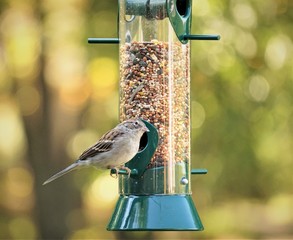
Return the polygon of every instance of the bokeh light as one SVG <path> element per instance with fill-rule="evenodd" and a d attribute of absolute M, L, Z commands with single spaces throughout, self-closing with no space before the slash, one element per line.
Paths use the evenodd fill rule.
<path fill-rule="evenodd" d="M 292 1 L 286 0 L 216 0 L 193 1 L 193 9 L 191 34 L 221 34 L 221 41 L 191 41 L 191 106 L 192 168 L 207 168 L 209 173 L 205 176 L 192 178 L 193 197 L 206 231 L 193 233 L 187 232 L 113 233 L 105 230 L 119 195 L 117 179 L 111 178 L 108 170 L 86 169 L 45 187 L 41 184 L 51 173 L 74 161 L 87 148 L 96 142 L 100 136 L 119 122 L 119 45 L 87 45 L 87 37 L 117 37 L 117 0 L 100 1 L 68 0 L 45 0 L 41 1 L 27 0 L 8 0 L 0 2 L 0 239 L 123 239 L 123 237 L 135 239 L 151 238 L 156 239 L 292 239 L 292 204 L 293 88 L 293 70 Z"/>
<path fill-rule="evenodd" d="M 205 111 L 202 105 L 199 103 L 195 101 L 192 101 L 191 108 L 191 114 L 192 124 L 192 128 L 197 128 L 201 127 L 205 120 Z"/>
<path fill-rule="evenodd" d="M 0 28 L 5 45 L 6 55 L 5 54 L 8 69 L 10 75 L 16 78 L 24 80 L 31 82 L 36 75 L 38 70 L 37 65 L 38 55 L 40 51 L 39 38 L 39 31 L 38 24 L 31 14 L 31 7 L 25 5 L 12 8 L 6 12 L 4 19 L 1 21 Z"/>
<path fill-rule="evenodd" d="M 89 80 L 92 84 L 93 92 L 94 96 L 98 98 L 105 98 L 110 95 L 112 91 L 116 90 L 116 86 L 118 78 L 117 71 L 118 67 L 115 61 L 109 58 L 100 57 L 100 58 L 93 59 L 89 64 L 87 71 Z"/>
<path fill-rule="evenodd" d="M 33 180 L 31 175 L 28 171 L 23 168 L 11 168 L 13 169 L 9 169 L 7 176 L 7 189 L 11 195 L 15 196 L 16 197 L 23 198 L 28 197 L 31 193 L 32 195 L 33 185 Z"/>
<path fill-rule="evenodd" d="M 257 25 L 257 16 L 254 9 L 252 7 L 248 1 L 241 1 L 233 0 L 235 1 L 231 1 L 231 8 L 233 16 L 237 24 L 242 27 L 247 28 L 255 28 Z"/>
<path fill-rule="evenodd" d="M 85 203 L 90 209 L 98 211 L 105 210 L 105 208 L 107 208 L 111 207 L 110 203 L 114 204 L 117 199 L 118 183 L 117 179 L 109 178 L 109 173 L 107 170 L 107 173 L 104 173 L 99 176 L 91 185 L 88 190 L 86 194 Z"/>
<path fill-rule="evenodd" d="M 4 184 L 3 193 L 0 199 L 0 203 L 2 204 L 12 211 L 18 212 L 29 212 L 32 208 L 34 203 L 33 192 L 33 180 L 32 176 L 30 172 L 24 168 L 10 168 L 5 176 L 4 180 Z"/>
<path fill-rule="evenodd" d="M 5 166 L 9 166 L 23 156 L 25 149 L 26 145 L 25 138 L 25 134 L 22 127 L 22 123 L 15 104 L 8 99 L 1 102 L 0 105 L 0 116 L 1 114 L 0 123 L 0 154 L 2 161 L 0 161 L 0 166 L 4 167 Z"/>
<path fill-rule="evenodd" d="M 252 34 L 248 32 L 240 31 L 238 31 L 237 37 L 235 41 L 235 48 L 238 52 L 240 54 L 245 58 L 249 58 L 248 59 L 255 57 L 255 56 L 257 53 L 257 44 L 256 40 Z"/>
<path fill-rule="evenodd" d="M 277 70 L 281 69 L 288 60 L 289 56 L 292 56 L 293 48 L 292 42 L 287 36 L 283 34 L 279 34 L 270 38 L 267 45 L 265 53 L 265 60 L 269 68 L 274 69 L 272 70 Z"/>
<path fill-rule="evenodd" d="M 9 223 L 9 229 L 12 239 L 37 239 L 37 231 L 33 222 L 31 219 L 25 216 L 21 217 L 19 217 L 12 219 Z"/>
<path fill-rule="evenodd" d="M 270 88 L 270 86 L 266 79 L 262 76 L 258 75 L 260 76 L 252 76 L 249 83 L 249 92 L 251 97 L 254 101 L 261 102 L 266 100 L 269 94 Z"/>

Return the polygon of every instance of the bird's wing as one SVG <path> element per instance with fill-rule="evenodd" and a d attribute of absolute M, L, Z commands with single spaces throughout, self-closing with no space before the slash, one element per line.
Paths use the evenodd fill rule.
<path fill-rule="evenodd" d="M 112 149 L 113 145 L 115 142 L 116 138 L 124 134 L 123 132 L 115 129 L 115 131 L 111 130 L 106 133 L 93 145 L 86 150 L 80 155 L 79 160 L 85 160 L 90 157 L 92 157 L 96 155 L 101 153 L 110 151 Z"/>

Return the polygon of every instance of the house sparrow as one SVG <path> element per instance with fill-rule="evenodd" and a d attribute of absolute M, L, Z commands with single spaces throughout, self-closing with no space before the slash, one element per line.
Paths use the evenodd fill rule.
<path fill-rule="evenodd" d="M 139 149 L 140 140 L 144 132 L 149 132 L 149 129 L 145 125 L 143 121 L 138 118 L 127 120 L 119 124 L 113 129 L 109 131 L 105 134 L 92 146 L 83 152 L 75 163 L 72 164 L 63 170 L 54 175 L 44 182 L 43 185 L 44 185 L 56 179 L 73 170 L 82 168 L 90 166 L 94 166 L 98 168 L 105 169 L 109 169 L 116 168 L 116 177 L 119 169 L 126 169 L 129 176 L 131 171 L 128 167 L 123 167 L 124 164 L 129 161 L 135 156 Z"/>

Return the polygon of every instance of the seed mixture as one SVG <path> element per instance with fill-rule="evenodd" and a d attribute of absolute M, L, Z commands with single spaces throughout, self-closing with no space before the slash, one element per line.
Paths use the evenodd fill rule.
<path fill-rule="evenodd" d="M 121 121 L 131 118 L 139 117 L 150 122 L 157 128 L 159 135 L 159 144 L 155 154 L 152 159 L 149 168 L 157 167 L 166 165 L 171 158 L 177 162 L 184 161 L 188 161 L 190 157 L 190 142 L 189 129 L 190 125 L 189 112 L 190 77 L 189 72 L 189 46 L 178 43 L 168 44 L 170 43 L 153 40 L 150 42 L 134 42 L 121 45 L 120 50 L 120 115 Z"/>

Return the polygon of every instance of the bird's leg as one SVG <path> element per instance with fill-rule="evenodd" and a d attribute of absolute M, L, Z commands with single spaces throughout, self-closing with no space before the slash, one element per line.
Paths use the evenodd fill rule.
<path fill-rule="evenodd" d="M 129 167 L 122 166 L 120 169 L 126 170 L 128 177 L 129 178 L 131 173 L 131 169 L 127 168 Z"/>
<path fill-rule="evenodd" d="M 110 176 L 117 179 L 118 178 L 118 174 L 119 170 L 117 167 L 112 167 L 111 170 L 113 169 L 115 169 L 115 176 L 113 176 L 112 171 L 110 171 Z"/>

